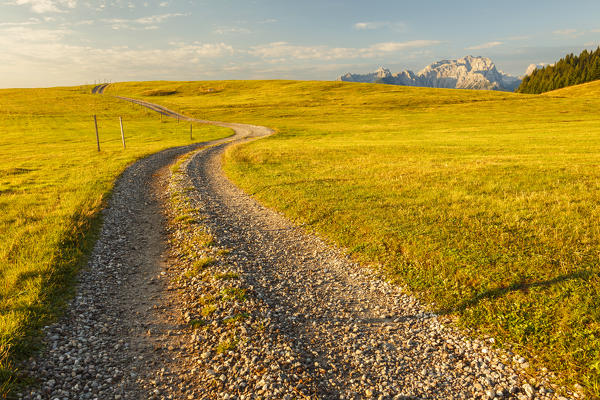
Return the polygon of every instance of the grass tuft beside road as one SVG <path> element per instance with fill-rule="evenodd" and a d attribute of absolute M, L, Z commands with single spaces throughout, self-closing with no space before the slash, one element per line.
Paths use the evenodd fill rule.
<path fill-rule="evenodd" d="M 536 358 L 533 367 L 545 365 L 559 372 L 563 381 L 583 384 L 588 392 L 600 396 L 600 278 L 598 264 L 600 253 L 600 137 L 599 98 L 583 94 L 600 90 L 597 83 L 542 96 L 462 90 L 444 90 L 333 82 L 253 81 L 225 81 L 217 82 L 143 82 L 112 85 L 109 92 L 150 99 L 149 92 L 168 94 L 149 100 L 200 118 L 265 125 L 278 130 L 276 135 L 233 149 L 226 154 L 226 173 L 251 194 L 344 247 L 360 261 L 382 266 L 390 278 L 406 285 L 440 312 L 458 317 L 462 325 L 496 337 L 499 343 Z"/>
<path fill-rule="evenodd" d="M 54 319 L 71 293 L 76 273 L 89 253 L 99 226 L 99 212 L 104 205 L 114 181 L 127 165 L 144 156 L 169 147 L 191 144 L 188 125 L 165 119 L 161 124 L 160 115 L 106 96 L 91 95 L 91 86 L 70 88 L 0 90 L 0 379 L 0 394 L 6 393 L 12 385 L 17 361 L 26 356 L 36 347 L 40 328 Z M 210 140 L 229 135 L 231 131 L 210 126 L 199 126 L 194 129 L 194 142 Z M 101 153 L 96 150 L 93 114 L 97 114 L 100 133 Z M 118 116 L 123 116 L 127 150 L 122 149 Z"/>

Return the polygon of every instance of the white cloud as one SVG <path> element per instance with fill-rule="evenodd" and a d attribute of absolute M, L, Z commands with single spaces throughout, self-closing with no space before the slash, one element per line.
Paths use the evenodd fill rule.
<path fill-rule="evenodd" d="M 264 45 L 254 46 L 249 50 L 249 54 L 267 59 L 275 59 L 279 61 L 283 61 L 289 58 L 294 59 L 308 59 L 331 60 L 341 59 L 372 58 L 413 48 L 417 48 L 431 46 L 441 43 L 440 41 L 430 40 L 416 40 L 405 42 L 389 42 L 379 43 L 363 48 L 351 48 L 339 47 L 335 48 L 323 45 L 319 46 L 301 46 L 290 44 L 286 42 L 275 42 Z"/>
<path fill-rule="evenodd" d="M 406 25 L 401 22 L 377 21 L 371 21 L 369 22 L 358 22 L 354 24 L 354 29 L 359 30 L 374 30 L 384 28 L 389 28 L 398 31 L 406 31 Z"/>
<path fill-rule="evenodd" d="M 97 78 L 137 79 L 173 76 L 174 70 L 178 73 L 198 71 L 214 66 L 213 70 L 217 70 L 216 66 L 226 57 L 234 54 L 234 47 L 225 43 L 213 43 L 191 42 L 170 43 L 167 48 L 131 48 L 127 46 L 115 46 L 100 48 L 84 45 L 67 44 L 71 38 L 76 36 L 76 32 L 66 29 L 41 29 L 29 26 L 2 26 L 0 30 L 0 46 L 3 50 L 3 61 L 0 65 L 0 87 L 13 87 L 17 85 L 29 85 L 45 86 L 51 84 L 64 84 L 91 81 Z"/>
<path fill-rule="evenodd" d="M 25 5 L 30 7 L 32 11 L 39 14 L 53 12 L 63 12 L 67 9 L 71 9 L 75 8 L 77 4 L 77 0 L 16 0 L 11 4 L 20 5 Z"/>
<path fill-rule="evenodd" d="M 496 47 L 503 44 L 503 42 L 497 41 L 491 41 L 493 42 L 489 42 L 481 44 L 468 47 L 465 48 L 468 50 L 476 50 L 487 49 L 491 48 Z"/>

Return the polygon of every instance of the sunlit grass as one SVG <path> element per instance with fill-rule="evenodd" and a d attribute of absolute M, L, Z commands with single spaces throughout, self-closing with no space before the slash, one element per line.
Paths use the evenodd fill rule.
<path fill-rule="evenodd" d="M 89 87 L 22 90 L 0 90 L 0 363 L 0 380 L 5 383 L 13 374 L 14 360 L 29 353 L 41 326 L 51 321 L 71 290 L 74 276 L 93 242 L 93 233 L 99 224 L 98 213 L 103 206 L 115 179 L 127 165 L 141 157 L 169 147 L 185 145 L 229 135 L 230 131 L 208 126 L 195 126 L 193 142 L 189 136 L 189 125 L 166 119 L 162 122 L 159 115 L 107 96 L 91 95 Z M 93 118 L 94 113 L 98 119 L 101 151 L 97 152 Z M 122 148 L 118 116 L 123 117 L 127 149 Z"/>
<path fill-rule="evenodd" d="M 591 393 L 600 394 L 600 277 L 598 273 L 600 225 L 600 116 L 599 83 L 595 83 L 538 96 L 458 90 L 444 90 L 336 82 L 234 81 L 226 82 L 149 82 L 116 84 L 109 90 L 144 98 L 151 90 L 164 95 L 147 99 L 201 118 L 258 124 L 276 128 L 279 134 L 228 151 L 225 170 L 236 183 L 266 204 L 275 207 L 341 245 L 361 261 L 383 266 L 391 278 L 406 285 L 440 312 L 459 316 L 462 324 L 493 335 L 506 345 L 531 354 L 572 382 L 583 383 Z"/>

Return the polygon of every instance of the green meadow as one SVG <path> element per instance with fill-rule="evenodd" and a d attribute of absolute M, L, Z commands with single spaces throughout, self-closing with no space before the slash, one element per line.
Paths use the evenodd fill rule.
<path fill-rule="evenodd" d="M 255 81 L 225 81 L 217 82 L 151 82 L 114 84 L 106 91 L 146 99 L 198 118 L 257 124 L 276 128 L 277 134 L 227 151 L 225 168 L 228 175 L 248 193 L 341 246 L 359 260 L 381 270 L 390 279 L 408 287 L 436 311 L 454 318 L 469 331 L 496 337 L 498 344 L 533 358 L 532 369 L 544 366 L 559 372 L 562 382 L 583 384 L 589 394 L 600 395 L 600 277 L 598 267 L 600 251 L 600 152 L 599 83 L 594 83 L 540 96 L 495 92 L 432 89 L 335 82 Z"/>
<path fill-rule="evenodd" d="M 54 319 L 72 292 L 75 275 L 89 253 L 100 221 L 99 212 L 105 205 L 115 180 L 126 167 L 137 159 L 163 149 L 226 136 L 231 132 L 226 129 L 200 125 L 194 128 L 194 141 L 190 140 L 189 125 L 166 119 L 162 123 L 159 115 L 125 102 L 107 96 L 91 95 L 91 86 L 69 88 L 0 90 L 0 396 L 10 389 L 18 360 L 27 355 L 35 348 L 40 328 Z M 98 119 L 101 152 L 97 151 L 93 118 L 94 113 Z M 126 151 L 122 147 L 118 116 L 123 117 L 126 139 Z"/>

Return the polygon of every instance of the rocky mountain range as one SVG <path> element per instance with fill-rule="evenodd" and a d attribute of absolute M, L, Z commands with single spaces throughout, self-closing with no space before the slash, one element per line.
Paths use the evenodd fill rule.
<path fill-rule="evenodd" d="M 540 64 L 530 64 L 526 71 L 524 76 L 528 76 L 532 74 L 535 70 L 544 68 L 544 67 L 548 66 L 552 66 L 555 64 L 548 64 L 542 63 Z"/>
<path fill-rule="evenodd" d="M 457 60 L 444 60 L 432 64 L 417 73 L 407 70 L 397 73 L 391 73 L 389 69 L 381 67 L 372 73 L 364 74 L 356 74 L 348 73 L 338 78 L 338 80 L 351 82 L 382 83 L 409 86 L 440 88 L 474 89 L 487 90 L 513 91 L 521 84 L 521 78 L 509 75 L 498 70 L 490 58 L 468 56 Z"/>

